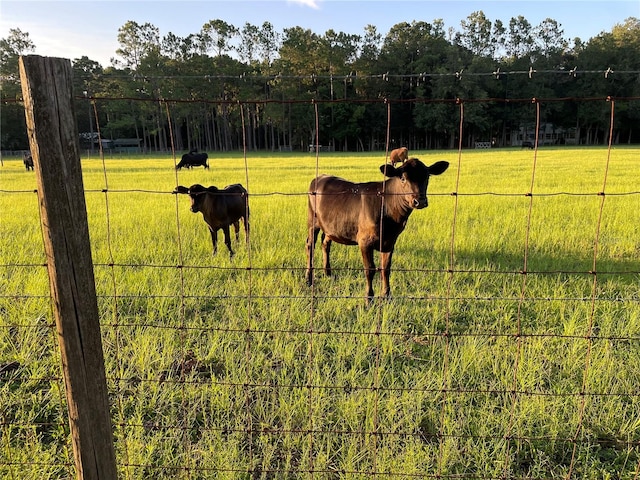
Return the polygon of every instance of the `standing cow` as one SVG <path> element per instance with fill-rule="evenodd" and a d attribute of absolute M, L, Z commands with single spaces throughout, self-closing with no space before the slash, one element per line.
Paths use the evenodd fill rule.
<path fill-rule="evenodd" d="M 380 166 L 381 172 L 389 178 L 378 182 L 354 183 L 334 176 L 322 175 L 311 181 L 308 197 L 308 235 L 306 243 L 307 264 L 306 279 L 308 286 L 313 284 L 313 254 L 318 232 L 322 230 L 323 267 L 326 275 L 331 276 L 330 249 L 332 241 L 347 245 L 358 245 L 362 253 L 366 283 L 366 303 L 370 303 L 373 297 L 372 283 L 376 270 L 373 250 L 380 251 L 381 273 L 384 296 L 391 296 L 389 283 L 392 257 L 396 241 L 404 229 L 412 210 L 427 207 L 427 189 L 430 175 L 441 175 L 450 166 L 447 161 L 439 161 L 429 167 L 416 158 L 411 158 L 397 168 L 389 164 Z"/>
<path fill-rule="evenodd" d="M 23 162 L 27 171 L 32 170 L 33 172 L 34 168 L 34 164 L 32 156 L 33 155 L 29 152 L 23 152 Z"/>
<path fill-rule="evenodd" d="M 392 150 L 390 153 L 390 160 L 391 164 L 395 166 L 396 163 L 404 163 L 408 158 L 408 147 L 402 147 Z"/>
<path fill-rule="evenodd" d="M 192 150 L 182 156 L 180 161 L 176 167 L 177 171 L 178 170 L 184 167 L 189 168 L 196 166 L 204 166 L 205 169 L 209 169 L 208 160 L 208 154 L 205 152 L 200 153 L 196 150 Z"/>
<path fill-rule="evenodd" d="M 229 226 L 233 225 L 235 230 L 236 242 L 239 238 L 239 220 L 243 219 L 246 241 L 249 242 L 249 217 L 248 194 L 245 188 L 239 184 L 230 185 L 221 190 L 214 186 L 206 187 L 199 184 L 195 184 L 190 187 L 178 186 L 174 193 L 188 194 L 191 201 L 191 209 L 193 213 L 201 212 L 210 230 L 213 247 L 213 254 L 217 254 L 217 233 L 221 228 L 224 233 L 224 240 L 232 258 L 234 254 L 231 246 L 230 231 Z"/>

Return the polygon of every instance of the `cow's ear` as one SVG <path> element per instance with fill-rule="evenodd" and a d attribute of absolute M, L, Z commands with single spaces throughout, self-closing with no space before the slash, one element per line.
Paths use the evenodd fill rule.
<path fill-rule="evenodd" d="M 439 161 L 428 167 L 429 173 L 431 175 L 439 175 L 446 171 L 449 166 L 449 162 L 445 161 Z"/>
<path fill-rule="evenodd" d="M 402 173 L 391 164 L 385 164 L 380 166 L 380 170 L 382 174 L 388 177 L 393 177 L 400 176 L 401 174 Z"/>
<path fill-rule="evenodd" d="M 183 194 L 188 194 L 188 188 L 187 188 L 183 186 L 177 186 L 174 192 L 174 193 Z"/>

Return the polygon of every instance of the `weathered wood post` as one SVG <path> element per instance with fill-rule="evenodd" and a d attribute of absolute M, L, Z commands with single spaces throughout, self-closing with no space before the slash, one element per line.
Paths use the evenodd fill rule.
<path fill-rule="evenodd" d="M 29 140 L 35 167 L 49 277 L 66 391 L 73 448 L 78 480 L 115 480 L 117 475 L 99 319 L 79 151 L 79 140 L 73 104 L 72 71 L 70 60 L 35 56 L 20 57 L 20 74 Z"/>

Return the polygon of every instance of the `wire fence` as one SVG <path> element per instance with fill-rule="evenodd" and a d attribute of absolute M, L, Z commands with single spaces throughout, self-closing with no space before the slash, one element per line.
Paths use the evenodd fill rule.
<path fill-rule="evenodd" d="M 172 191 L 112 187 L 109 162 L 101 155 L 104 186 L 84 193 L 103 197 L 105 261 L 94 262 L 101 284 L 102 325 L 119 469 L 123 478 L 532 478 L 584 478 L 609 474 L 614 478 L 640 478 L 640 379 L 634 372 L 640 354 L 639 262 L 624 260 L 601 269 L 602 238 L 606 235 L 605 204 L 621 197 L 640 207 L 640 190 L 610 190 L 610 164 L 616 160 L 612 140 L 618 99 L 610 99 L 609 133 L 602 177 L 592 179 L 590 192 L 563 190 L 536 192 L 540 150 L 535 143 L 526 191 L 466 191 L 461 178 L 468 153 L 458 144 L 453 192 L 429 194 L 439 200 L 448 199 L 448 224 L 439 231 L 447 238 L 445 266 L 395 266 L 394 276 L 431 278 L 440 287 L 430 294 L 395 292 L 391 302 L 363 310 L 354 307 L 363 297 L 339 289 L 286 287 L 286 275 L 303 278 L 304 265 L 266 265 L 258 258 L 250 238 L 242 265 L 201 265 L 191 262 L 189 235 L 182 224 L 184 205 Z M 58 346 L 49 295 L 11 291 L 13 275 L 46 284 L 47 261 L 36 246 L 30 253 L 2 254 L 6 293 L 0 293 L 3 316 L 0 327 L 3 451 L 0 470 L 8 479 L 26 478 L 45 471 L 48 478 L 74 477 Z M 463 208 L 461 200 L 487 197 L 504 199 L 525 207 L 523 238 L 519 267 L 460 262 Z M 592 256 L 586 269 L 532 263 L 536 246 L 532 239 L 538 199 L 573 198 L 588 199 L 596 219 L 591 240 Z M 133 196 L 174 196 L 177 263 L 122 260 L 110 221 L 115 205 Z M 246 148 L 242 151 L 244 183 L 252 202 L 290 196 L 305 198 L 308 191 L 283 192 L 255 189 Z M 245 285 L 239 292 L 211 286 L 211 293 L 196 290 L 191 276 L 207 277 L 210 271 L 230 282 L 232 274 Z M 561 282 L 584 282 L 570 293 L 530 286 L 539 278 L 559 278 Z M 124 270 L 143 283 L 149 278 L 171 283 L 138 292 L 122 281 Z M 14 189 L 3 181 L 0 197 L 23 199 L 34 190 Z M 533 323 L 531 309 L 562 316 L 564 324 L 540 317 L 540 328 Z M 416 311 L 393 307 L 395 303 L 425 308 L 424 317 L 393 321 L 394 315 L 412 317 Z M 316 129 L 315 170 L 320 173 L 318 104 L 313 102 Z M 603 327 L 598 320 L 606 311 L 628 328 Z M 460 143 L 463 137 L 466 101 L 458 100 Z M 360 277 L 361 266 L 333 268 L 346 276 Z M 160 100 L 171 127 L 173 100 Z M 466 282 L 497 284 L 496 290 L 469 288 Z M 608 385 L 597 383 L 607 364 L 619 372 L 607 372 Z M 536 132 L 541 124 L 540 101 L 534 101 Z M 607 431 L 607 419 L 622 413 L 624 418 Z M 34 237 L 33 219 L 26 220 L 25 238 Z M 387 154 L 392 102 L 387 102 Z M 466 308 L 484 319 L 476 322 L 462 314 Z M 156 364 L 139 365 L 136 350 Z M 509 321 L 499 318 L 502 305 L 508 305 Z M 89 98 L 93 106 L 99 133 L 98 103 Z M 35 311 L 41 312 L 35 321 L 22 315 Z M 625 288 L 615 289 L 610 283 L 622 279 Z M 275 285 L 262 289 L 263 276 Z M 235 317 L 231 322 L 219 321 L 224 314 Z M 136 335 L 146 339 L 136 346 Z M 172 142 L 174 168 L 177 155 Z M 181 183 L 176 169 L 175 186 Z"/>

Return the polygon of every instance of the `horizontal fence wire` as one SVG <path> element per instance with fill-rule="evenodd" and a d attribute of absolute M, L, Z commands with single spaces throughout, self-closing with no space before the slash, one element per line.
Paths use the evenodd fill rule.
<path fill-rule="evenodd" d="M 475 77 L 493 77 L 498 79 L 504 76 L 526 76 L 532 79 L 534 75 L 559 76 L 568 76 L 574 78 L 580 75 L 598 76 L 608 78 L 616 75 L 625 76 L 637 76 L 640 72 L 636 70 L 614 70 L 609 68 L 602 70 L 595 69 L 587 70 L 581 70 L 576 67 L 572 69 L 536 69 L 532 67 L 527 70 L 503 70 L 499 68 L 492 72 L 472 72 L 468 71 L 442 72 L 437 73 L 423 72 L 408 74 L 391 74 L 387 72 L 379 74 L 365 74 L 354 72 L 345 75 L 329 74 L 272 74 L 268 75 L 243 72 L 238 75 L 215 74 L 197 75 L 154 75 L 134 74 L 134 78 L 140 80 L 198 79 L 205 80 L 253 80 L 270 81 L 282 79 L 305 80 L 329 79 L 346 81 L 355 80 L 382 80 L 386 81 L 412 79 L 440 78 L 447 77 L 460 79 L 464 76 Z M 121 75 L 122 78 L 131 78 L 131 75 Z M 80 74 L 78 78 L 86 78 Z M 112 76 L 118 78 L 117 74 Z"/>
<path fill-rule="evenodd" d="M 345 324 L 326 325 L 326 302 L 339 301 L 349 313 L 363 296 L 322 291 L 314 282 L 308 290 L 265 294 L 256 284 L 266 275 L 303 277 L 304 265 L 264 266 L 249 237 L 243 265 L 194 264 L 181 211 L 184 207 L 174 190 L 112 188 L 110 164 L 101 151 L 104 186 L 85 190 L 86 196 L 103 200 L 106 256 L 93 263 L 104 293 L 99 294 L 119 467 L 123 478 L 301 478 L 354 478 L 529 479 L 586 477 L 584 451 L 626 452 L 626 464 L 610 465 L 614 476 L 638 478 L 640 467 L 640 427 L 630 427 L 626 435 L 591 430 L 591 410 L 607 399 L 617 399 L 639 414 L 640 390 L 615 384 L 593 388 L 594 363 L 603 352 L 628 353 L 637 361 L 640 334 L 621 335 L 597 329 L 598 309 L 639 306 L 638 263 L 600 266 L 598 252 L 606 228 L 601 221 L 609 198 L 640 199 L 640 191 L 608 192 L 607 186 L 612 144 L 606 149 L 607 170 L 592 191 L 536 191 L 538 149 L 535 145 L 528 190 L 465 192 L 459 177 L 466 167 L 462 142 L 467 102 L 490 102 L 496 99 L 466 100 L 448 100 L 460 109 L 455 191 L 429 194 L 430 198 L 451 198 L 450 213 L 446 265 L 435 268 L 393 266 L 394 276 L 430 276 L 443 285 L 438 293 L 413 294 L 394 290 L 392 303 L 429 305 L 435 319 L 422 326 L 410 318 L 398 328 L 384 306 L 368 310 L 367 322 L 359 325 L 344 316 Z M 55 358 L 48 375 L 16 361 L 16 368 L 0 365 L 0 389 L 21 391 L 27 383 L 39 392 L 57 392 L 47 406 L 57 411 L 52 421 L 6 414 L 0 419 L 5 455 L 0 462 L 1 471 L 11 478 L 21 478 L 22 469 L 51 471 L 50 478 L 73 477 L 62 377 L 54 323 L 49 309 L 38 324 L 16 316 L 0 321 L 3 342 L 17 331 L 45 332 L 43 356 Z M 461 234 L 461 199 L 487 197 L 525 200 L 525 239 L 519 268 L 477 266 L 459 261 L 457 243 Z M 594 247 L 585 268 L 538 268 L 533 263 L 532 225 L 538 199 L 589 198 L 598 203 L 596 231 L 585 233 Z M 174 198 L 177 263 L 121 260 L 110 215 L 116 201 L 134 194 Z M 539 383 L 526 384 L 530 349 L 535 342 L 547 342 L 554 348 L 577 355 L 579 365 L 570 370 L 539 374 Z M 482 342 L 505 356 L 504 370 L 492 372 L 499 380 L 467 378 L 459 363 L 460 349 Z M 583 322 L 572 332 L 561 325 L 539 331 L 527 316 L 531 304 L 548 305 L 562 303 L 564 311 L 579 306 Z M 527 424 L 528 408 L 540 402 L 567 402 L 574 423 L 560 430 L 533 429 Z M 153 337 L 171 334 L 178 345 L 168 346 L 157 364 L 132 367 L 131 337 L 145 332 Z M 355 345 L 365 341 L 369 350 L 358 375 L 335 381 L 331 375 L 344 366 L 329 349 L 330 342 Z M 245 285 L 241 292 L 193 293 L 191 276 L 209 273 L 243 276 Z M 120 280 L 124 273 L 170 272 L 173 286 L 160 292 L 129 293 Z M 459 311 L 467 307 L 507 303 L 515 310 L 511 323 L 466 321 Z M 580 295 L 555 292 L 540 296 L 530 284 L 538 278 L 584 279 L 589 287 Z M 430 414 L 408 428 L 401 418 L 389 422 L 390 405 L 406 405 L 410 398 L 431 399 L 434 407 L 420 406 Z M 229 344 L 242 362 L 235 371 L 225 371 L 224 360 L 207 361 L 192 350 L 205 351 L 211 338 Z M 308 192 L 254 192 L 244 135 L 243 174 L 250 203 L 282 197 L 308 197 Z M 16 452 L 17 442 L 28 442 L 32 431 L 41 442 L 57 436 L 56 455 L 24 456 Z M 402 349 L 400 376 L 405 368 L 424 373 L 399 384 L 389 379 L 389 348 Z M 33 271 L 46 275 L 48 264 L 42 252 L 42 259 L 6 261 L 0 266 L 5 272 Z M 469 277 L 506 284 L 500 296 L 469 292 L 460 281 Z M 48 305 L 49 295 L 0 291 L 0 301 L 7 305 L 35 301 Z M 451 460 L 474 449 L 489 449 L 492 468 Z M 264 313 L 284 317 L 296 303 L 304 303 L 305 320 L 275 325 Z M 238 318 L 229 324 L 194 307 L 194 303 L 214 305 L 222 311 L 237 311 Z M 366 404 L 354 425 L 348 412 L 325 410 L 325 404 L 348 408 L 347 397 Z M 557 470 L 526 470 L 549 452 L 556 454 Z M 21 201 L 38 190 L 13 188 L 3 182 L 0 194 Z M 157 99 L 171 125 L 173 104 L 201 102 L 207 100 Z M 624 277 L 634 287 L 622 294 L 608 291 L 606 281 Z M 497 425 L 494 429 L 470 428 L 460 416 L 466 413 Z M 363 268 L 358 265 L 332 267 L 336 276 L 359 278 Z M 388 452 L 402 452 L 406 461 L 410 448 L 419 449 L 409 471 Z M 285 361 L 269 349 L 283 348 L 294 338 L 301 344 Z M 91 98 L 98 132 L 101 137 L 98 107 L 121 98 Z M 170 453 L 166 456 L 143 453 L 140 438 Z M 541 370 L 560 368 L 552 358 L 536 358 Z M 212 412 L 207 397 L 222 396 L 225 407 Z M 391 110 L 387 101 L 386 153 L 390 147 Z M 163 315 L 153 318 L 153 300 L 168 305 Z M 314 101 L 315 145 L 319 145 L 318 101 Z M 617 99 L 610 98 L 610 130 L 614 124 Z M 168 137 L 175 168 L 177 156 L 173 130 Z M 138 412 L 135 401 L 138 395 L 152 402 Z M 315 172 L 320 173 L 321 150 L 315 147 Z M 545 99 L 549 102 L 591 101 L 591 99 Z M 490 75 L 537 74 L 530 72 L 494 72 Z M 294 365 L 301 365 L 290 377 L 282 372 Z M 569 378 L 567 384 L 555 389 L 553 381 Z M 536 101 L 536 124 L 540 124 L 540 101 Z M 140 351 L 155 348 L 143 343 L 132 348 Z M 275 412 L 272 424 L 266 421 L 264 412 Z M 468 358 L 469 366 L 488 361 Z M 180 173 L 175 169 L 175 186 L 180 185 Z M 498 99 L 510 102 L 532 102 L 524 99 Z M 494 411 L 483 412 L 483 402 Z"/>

